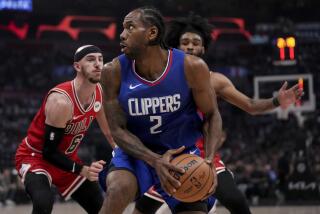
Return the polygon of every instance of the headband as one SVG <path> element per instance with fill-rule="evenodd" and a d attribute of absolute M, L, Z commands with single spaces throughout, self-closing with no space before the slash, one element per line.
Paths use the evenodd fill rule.
<path fill-rule="evenodd" d="M 96 46 L 92 45 L 87 45 L 83 46 L 77 49 L 77 50 L 74 55 L 74 62 L 78 62 L 79 61 L 88 54 L 93 53 L 102 53 L 101 49 Z"/>

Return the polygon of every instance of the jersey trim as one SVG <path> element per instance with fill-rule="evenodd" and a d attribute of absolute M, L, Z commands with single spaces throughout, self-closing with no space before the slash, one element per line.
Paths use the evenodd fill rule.
<path fill-rule="evenodd" d="M 84 114 L 89 111 L 90 111 L 94 104 L 96 99 L 96 90 L 95 90 L 93 95 L 92 96 L 92 100 L 88 108 L 85 110 L 81 104 L 81 103 L 76 92 L 75 87 L 75 81 L 73 80 L 71 84 L 72 86 L 72 91 L 74 95 L 75 99 L 75 102 L 78 108 L 82 114 Z"/>
<path fill-rule="evenodd" d="M 25 140 L 27 147 L 36 152 L 42 154 L 42 151 L 39 150 L 35 148 L 28 143 L 27 137 L 25 137 Z"/>
<path fill-rule="evenodd" d="M 136 73 L 135 68 L 135 60 L 133 60 L 132 65 L 132 70 L 135 75 L 141 82 L 150 86 L 153 86 L 158 84 L 165 78 L 169 71 L 171 67 L 172 63 L 172 51 L 170 48 L 168 51 L 168 55 L 167 64 L 164 70 L 164 71 L 159 78 L 153 81 L 150 81 L 142 77 L 138 74 Z"/>
<path fill-rule="evenodd" d="M 79 176 L 78 176 L 68 188 L 61 194 L 64 198 L 65 200 L 69 200 L 71 196 L 82 184 L 86 179 L 85 177 Z"/>
<path fill-rule="evenodd" d="M 50 186 L 52 185 L 52 178 L 49 172 L 44 169 L 40 168 L 36 169 L 30 171 L 36 174 L 41 174 L 45 175 L 48 179 Z"/>

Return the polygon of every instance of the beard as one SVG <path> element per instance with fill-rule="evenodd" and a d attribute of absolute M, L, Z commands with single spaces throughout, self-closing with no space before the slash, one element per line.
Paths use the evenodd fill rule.
<path fill-rule="evenodd" d="M 99 79 L 89 78 L 88 77 L 89 82 L 95 84 L 100 82 L 100 77 Z"/>
<path fill-rule="evenodd" d="M 100 82 L 100 77 L 94 78 L 95 77 L 90 77 L 90 73 L 88 72 L 84 69 L 82 69 L 82 73 L 85 78 L 86 79 L 91 83 L 95 84 Z"/>

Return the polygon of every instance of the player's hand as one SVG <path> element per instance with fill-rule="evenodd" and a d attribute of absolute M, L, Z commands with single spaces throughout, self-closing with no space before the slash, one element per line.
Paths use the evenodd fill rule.
<path fill-rule="evenodd" d="M 303 89 L 299 88 L 299 85 L 297 84 L 290 88 L 291 89 L 286 89 L 288 84 L 286 80 L 285 82 L 282 86 L 278 92 L 278 96 L 277 98 L 279 102 L 282 109 L 286 109 L 287 108 L 292 104 L 293 104 L 303 96 Z"/>
<path fill-rule="evenodd" d="M 211 187 L 206 195 L 202 200 L 205 200 L 211 196 L 216 190 L 218 183 L 216 170 L 214 164 L 213 162 L 212 164 L 212 160 L 209 160 L 207 159 L 205 160 L 208 165 L 212 168 L 213 176 L 213 182 Z"/>
<path fill-rule="evenodd" d="M 103 170 L 103 166 L 107 163 L 105 161 L 101 160 L 94 162 L 88 167 L 89 166 L 84 166 L 81 172 L 81 176 L 82 175 L 88 179 L 88 180 L 92 181 L 96 181 L 98 180 L 99 172 L 101 172 Z"/>
<path fill-rule="evenodd" d="M 166 192 L 171 196 L 181 185 L 181 183 L 174 176 L 175 173 L 182 174 L 185 172 L 184 169 L 177 167 L 174 165 L 170 163 L 172 156 L 180 153 L 186 148 L 183 146 L 177 149 L 168 150 L 162 157 L 156 160 L 154 167 L 158 176 L 159 176 L 160 182 L 163 189 Z"/>

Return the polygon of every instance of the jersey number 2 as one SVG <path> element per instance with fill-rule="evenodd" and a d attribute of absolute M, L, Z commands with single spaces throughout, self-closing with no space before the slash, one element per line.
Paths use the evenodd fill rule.
<path fill-rule="evenodd" d="M 155 121 L 157 123 L 150 128 L 150 133 L 153 134 L 157 134 L 162 132 L 162 130 L 155 130 L 158 129 L 162 124 L 162 120 L 161 116 L 150 116 L 150 121 L 153 122 Z"/>

